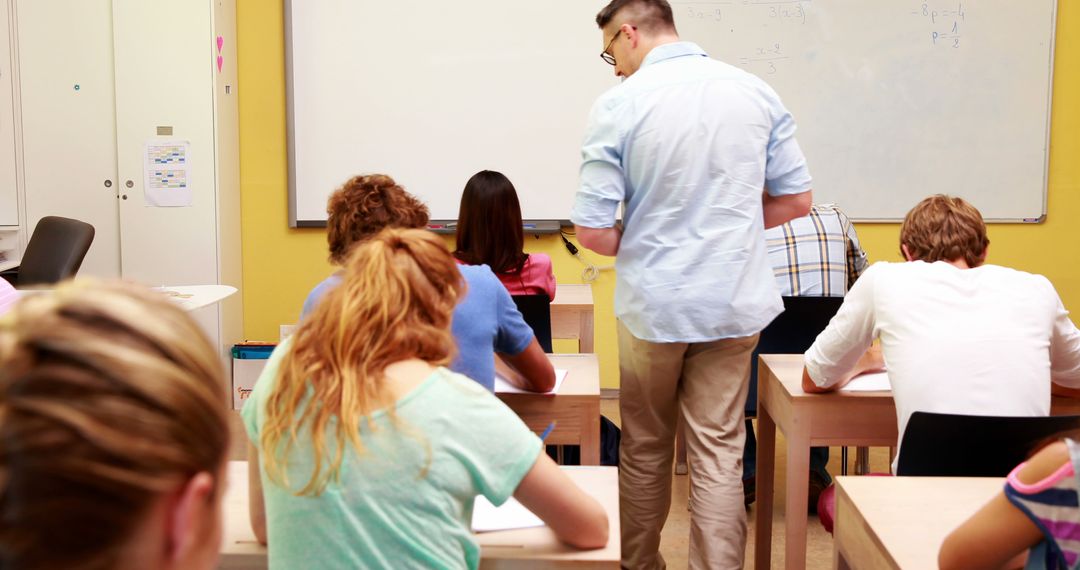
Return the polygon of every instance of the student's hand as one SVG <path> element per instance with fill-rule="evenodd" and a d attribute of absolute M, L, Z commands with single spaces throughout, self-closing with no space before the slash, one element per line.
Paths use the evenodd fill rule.
<path fill-rule="evenodd" d="M 885 371 L 885 363 L 880 345 L 874 343 L 860 358 L 856 365 L 856 375 L 866 373 Z"/>
<path fill-rule="evenodd" d="M 596 549 L 605 547 L 609 538 L 609 524 L 607 513 L 597 500 L 585 493 L 544 453 L 540 453 L 536 462 L 519 484 L 513 496 L 524 506 L 546 523 L 561 541 L 580 549 Z"/>
<path fill-rule="evenodd" d="M 878 344 L 873 344 L 859 359 L 851 370 L 838 381 L 828 387 L 819 387 L 810 376 L 808 370 L 804 367 L 802 379 L 802 388 L 805 393 L 824 393 L 838 390 L 846 385 L 854 378 L 864 373 L 881 372 L 886 369 L 881 349 Z"/>
<path fill-rule="evenodd" d="M 500 363 L 507 368 L 513 369 L 512 375 L 503 375 L 506 379 L 519 388 L 524 390 L 543 393 L 551 391 L 555 384 L 555 378 L 554 367 L 534 336 L 528 347 L 519 354 L 515 355 L 507 355 L 499 353 L 496 356 L 496 370 L 501 373 L 504 369 Z"/>

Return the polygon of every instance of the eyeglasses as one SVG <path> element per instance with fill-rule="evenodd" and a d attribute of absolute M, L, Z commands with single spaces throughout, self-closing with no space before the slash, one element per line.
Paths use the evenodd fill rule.
<path fill-rule="evenodd" d="M 606 47 L 602 52 L 600 56 L 604 61 L 610 65 L 615 66 L 616 62 L 615 58 L 609 51 L 615 41 L 619 36 L 622 32 L 621 28 L 617 32 L 609 42 Z"/>

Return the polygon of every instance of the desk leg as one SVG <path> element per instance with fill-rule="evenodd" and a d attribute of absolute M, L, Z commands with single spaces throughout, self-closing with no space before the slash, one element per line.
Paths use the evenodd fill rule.
<path fill-rule="evenodd" d="M 807 511 L 809 468 L 809 439 L 804 429 L 799 429 L 801 423 L 795 420 L 796 433 L 786 434 L 787 445 L 785 529 L 786 543 L 785 567 L 789 569 L 805 569 L 806 549 L 806 539 L 808 515 Z"/>
<path fill-rule="evenodd" d="M 594 353 L 594 318 L 591 308 L 588 312 L 581 312 L 579 324 L 580 329 L 579 348 L 579 353 Z"/>
<path fill-rule="evenodd" d="M 773 515 L 776 425 L 769 414 L 759 402 L 757 417 L 757 439 L 756 494 L 757 511 L 755 519 L 755 570 L 771 570 L 772 527 Z"/>
<path fill-rule="evenodd" d="M 600 421 L 599 400 L 597 400 L 595 406 L 591 405 L 585 407 L 582 419 L 583 431 L 581 438 L 581 465 L 600 465 Z"/>

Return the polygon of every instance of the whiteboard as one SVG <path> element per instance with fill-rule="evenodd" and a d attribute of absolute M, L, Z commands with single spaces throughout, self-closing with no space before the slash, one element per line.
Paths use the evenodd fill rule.
<path fill-rule="evenodd" d="M 797 136 L 810 164 L 816 202 L 836 202 L 857 220 L 897 220 L 921 198 L 937 192 L 963 196 L 977 206 L 988 220 L 1033 221 L 1045 216 L 1055 0 L 675 0 L 672 4 L 681 38 L 700 44 L 710 55 L 759 75 L 774 87 L 799 123 Z M 410 0 L 286 0 L 286 32 L 290 223 L 295 226 L 324 226 L 326 197 L 352 174 L 386 172 L 428 203 L 434 220 L 455 220 L 462 187 L 471 175 L 482 168 L 503 171 L 516 185 L 527 220 L 567 219 L 577 185 L 581 143 L 589 108 L 599 94 L 618 83 L 611 68 L 597 56 L 604 46 L 593 18 L 606 1 L 559 0 L 537 3 L 473 0 L 451 3 Z"/>

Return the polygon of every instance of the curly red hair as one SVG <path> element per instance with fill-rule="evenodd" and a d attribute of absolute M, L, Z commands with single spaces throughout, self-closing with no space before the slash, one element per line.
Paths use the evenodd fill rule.
<path fill-rule="evenodd" d="M 353 245 L 367 240 L 386 228 L 397 228 L 412 229 L 425 227 L 429 220 L 429 210 L 425 204 L 407 192 L 389 176 L 383 174 L 355 175 L 331 195 L 327 203 L 329 259 L 334 264 L 343 266 Z"/>

